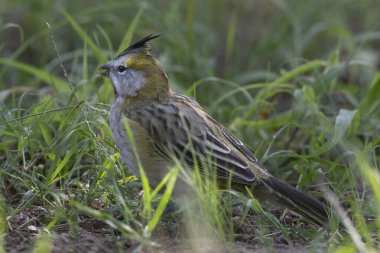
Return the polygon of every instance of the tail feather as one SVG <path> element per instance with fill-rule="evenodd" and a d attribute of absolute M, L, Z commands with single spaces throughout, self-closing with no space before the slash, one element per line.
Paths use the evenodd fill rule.
<path fill-rule="evenodd" d="M 324 204 L 313 197 L 299 190 L 275 177 L 272 176 L 264 180 L 264 184 L 268 186 L 273 191 L 272 196 L 276 202 L 298 213 L 308 219 L 319 225 L 324 226 L 328 223 L 328 213 L 327 208 Z"/>

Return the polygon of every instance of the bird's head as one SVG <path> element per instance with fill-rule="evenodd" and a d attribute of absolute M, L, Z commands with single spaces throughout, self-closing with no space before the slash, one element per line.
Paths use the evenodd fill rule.
<path fill-rule="evenodd" d="M 123 98 L 127 104 L 140 103 L 144 103 L 162 100 L 168 96 L 169 92 L 168 78 L 167 77 L 160 62 L 150 54 L 150 48 L 147 41 L 149 41 L 159 36 L 160 35 L 150 35 L 132 44 L 115 58 L 115 59 L 108 62 L 99 68 L 100 74 L 104 76 L 109 77 L 112 81 L 117 98 Z"/>

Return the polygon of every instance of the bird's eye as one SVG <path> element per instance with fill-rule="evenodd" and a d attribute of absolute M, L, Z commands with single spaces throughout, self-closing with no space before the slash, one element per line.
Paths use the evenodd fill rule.
<path fill-rule="evenodd" d="M 121 65 L 119 66 L 118 67 L 118 72 L 120 73 L 124 72 L 127 68 L 125 66 Z"/>

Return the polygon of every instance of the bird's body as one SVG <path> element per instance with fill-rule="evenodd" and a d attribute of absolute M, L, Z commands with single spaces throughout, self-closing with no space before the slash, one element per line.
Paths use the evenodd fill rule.
<path fill-rule="evenodd" d="M 139 177 L 138 159 L 150 182 L 153 187 L 159 183 L 170 169 L 179 161 L 188 172 L 197 169 L 205 177 L 209 175 L 209 168 L 215 172 L 216 179 L 223 188 L 229 185 L 235 190 L 244 191 L 248 188 L 257 197 L 284 205 L 310 219 L 318 224 L 324 224 L 327 220 L 327 212 L 325 206 L 317 200 L 274 177 L 265 169 L 246 146 L 224 127 L 209 115 L 205 111 L 197 102 L 185 96 L 171 91 L 169 85 L 167 77 L 160 63 L 150 55 L 147 42 L 155 37 L 149 36 L 132 45 L 116 58 L 102 67 L 102 74 L 111 78 L 115 89 L 116 101 L 110 111 L 110 125 L 116 145 L 129 169 Z M 178 180 L 174 190 L 176 194 L 185 192 L 186 184 L 183 180 Z M 128 136 L 125 124 L 125 117 L 133 134 L 134 146 Z"/>
<path fill-rule="evenodd" d="M 222 168 L 218 177 L 228 181 L 229 170 L 235 171 L 235 175 L 231 178 L 233 183 L 242 183 L 251 185 L 256 178 L 256 173 L 261 178 L 269 177 L 270 175 L 245 146 L 228 131 L 207 114 L 195 101 L 181 94 L 170 92 L 165 100 L 151 103 L 130 109 L 118 100 L 111 108 L 110 116 L 111 128 L 116 145 L 124 160 L 135 175 L 139 175 L 136 158 L 125 130 L 123 116 L 127 118 L 134 137 L 137 153 L 141 157 L 147 157 L 151 159 L 141 159 L 142 167 L 149 172 L 148 177 L 153 186 L 160 182 L 163 177 L 175 164 L 173 157 L 164 154 L 172 154 L 184 162 L 186 166 L 194 167 L 193 160 L 192 148 L 197 149 L 199 168 L 203 164 L 215 162 Z M 218 161 L 208 161 L 208 155 L 214 155 Z M 257 172 L 252 171 L 251 167 L 257 167 Z M 181 129 L 180 133 L 172 129 Z M 222 136 L 221 140 L 215 136 Z M 223 145 L 227 142 L 232 145 Z"/>

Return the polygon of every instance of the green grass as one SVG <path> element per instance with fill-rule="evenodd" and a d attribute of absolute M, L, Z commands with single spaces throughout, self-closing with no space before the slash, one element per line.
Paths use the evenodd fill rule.
<path fill-rule="evenodd" d="M 161 240 L 156 234 L 165 226 L 173 226 L 170 237 L 188 240 L 191 250 L 196 251 L 236 240 L 269 246 L 280 241 L 284 244 L 296 246 L 301 242 L 311 252 L 325 245 L 330 252 L 379 251 L 380 216 L 379 133 L 380 117 L 379 108 L 380 76 L 379 67 L 380 13 L 372 1 L 331 1 L 327 3 L 315 1 L 189 1 L 136 2 L 98 1 L 93 6 L 68 0 L 59 8 L 51 1 L 9 1 L 0 5 L 0 94 L 0 252 L 4 252 L 10 236 L 25 231 L 13 225 L 36 226 L 39 234 L 35 245 L 31 245 L 35 252 L 49 252 L 58 229 L 65 225 L 70 235 L 80 234 L 82 221 L 91 216 L 119 231 L 106 237 L 115 241 L 113 248 L 122 252 L 127 247 L 120 242 L 127 240 L 129 245 L 141 245 L 155 249 Z M 163 33 L 161 37 L 150 44 L 163 64 L 174 89 L 196 98 L 214 118 L 221 122 L 249 146 L 272 174 L 318 197 L 322 197 L 323 191 L 349 215 L 342 223 L 350 233 L 337 232 L 335 222 L 342 219 L 340 212 L 327 230 L 305 225 L 303 219 L 282 220 L 276 209 L 260 205 L 251 196 L 229 191 L 218 191 L 213 183 L 195 180 L 194 199 L 183 203 L 186 213 L 164 214 L 175 177 L 181 170 L 180 166 L 168 174 L 161 186 L 167 184 L 163 195 L 154 189 L 150 190 L 146 176 L 139 181 L 129 173 L 114 146 L 108 122 L 108 113 L 114 98 L 110 80 L 96 78 L 98 67 L 127 46 L 133 40 L 151 33 Z M 29 211 L 37 205 L 48 210 L 42 220 L 18 223 L 11 219 Z M 141 184 L 144 191 L 143 198 L 139 193 Z"/>

